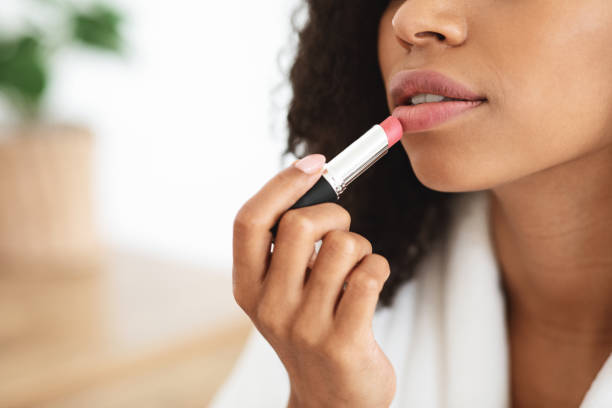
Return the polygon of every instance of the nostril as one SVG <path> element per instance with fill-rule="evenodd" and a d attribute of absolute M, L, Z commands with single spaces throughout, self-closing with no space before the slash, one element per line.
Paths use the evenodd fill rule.
<path fill-rule="evenodd" d="M 398 37 L 395 37 L 398 42 L 400 45 L 401 46 L 407 50 L 410 51 L 413 44 Z"/>
<path fill-rule="evenodd" d="M 438 40 L 443 41 L 444 41 L 446 37 L 440 33 L 436 32 L 428 31 L 424 32 L 420 32 L 416 34 L 415 33 L 415 37 L 419 37 L 420 38 L 434 35 Z"/>

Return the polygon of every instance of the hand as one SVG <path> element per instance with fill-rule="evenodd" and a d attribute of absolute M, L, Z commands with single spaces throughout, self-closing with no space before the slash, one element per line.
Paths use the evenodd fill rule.
<path fill-rule="evenodd" d="M 290 407 L 352 407 L 388 407 L 395 393 L 396 382 L 393 368 L 375 340 L 372 331 L 372 321 L 380 291 L 390 272 L 387 259 L 372 253 L 371 243 L 361 236 L 349 231 L 350 215 L 340 205 L 328 203 L 287 211 L 320 177 L 325 158 L 320 155 L 312 155 L 284 170 L 271 180 L 239 210 L 234 223 L 233 250 L 233 287 L 235 299 L 276 352 L 287 370 L 291 386 Z M 317 240 L 323 241 L 312 270 L 307 267 Z M 280 217 L 279 227 L 271 253 L 272 236 L 270 229 Z"/>

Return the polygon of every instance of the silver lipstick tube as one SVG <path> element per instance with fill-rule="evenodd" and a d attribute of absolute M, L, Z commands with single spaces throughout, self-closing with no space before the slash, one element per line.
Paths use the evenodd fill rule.
<path fill-rule="evenodd" d="M 389 149 L 388 144 L 388 138 L 383 128 L 377 124 L 356 140 L 350 145 L 325 165 L 323 176 L 336 192 L 338 198 L 345 191 L 349 184 L 387 153 Z"/>

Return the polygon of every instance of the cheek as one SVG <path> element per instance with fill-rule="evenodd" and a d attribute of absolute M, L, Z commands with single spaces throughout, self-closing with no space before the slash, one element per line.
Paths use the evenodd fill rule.
<path fill-rule="evenodd" d="M 504 121 L 503 129 L 511 131 L 505 136 L 515 145 L 524 148 L 519 149 L 524 166 L 528 170 L 535 171 L 571 160 L 609 143 L 610 118 L 612 111 L 612 54 L 609 42 L 612 37 L 612 15 L 608 0 L 567 1 L 574 6 L 570 8 L 555 7 L 546 9 L 547 18 L 539 18 L 537 26 L 535 20 L 521 34 L 509 42 L 514 45 L 514 59 L 504 58 L 505 63 L 499 67 L 502 79 L 507 71 L 510 75 L 505 85 L 506 97 L 501 106 L 500 119 Z M 537 10 L 533 10 L 533 15 L 538 16 Z"/>

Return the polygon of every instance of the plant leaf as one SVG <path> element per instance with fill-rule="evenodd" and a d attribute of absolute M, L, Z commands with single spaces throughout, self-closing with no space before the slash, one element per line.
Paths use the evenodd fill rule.
<path fill-rule="evenodd" d="M 84 44 L 102 49 L 117 52 L 121 50 L 122 42 L 119 26 L 122 20 L 121 15 L 115 10 L 103 4 L 97 4 L 84 11 L 76 11 L 71 18 L 74 38 Z"/>
<path fill-rule="evenodd" d="M 28 115 L 35 114 L 38 110 L 44 92 L 47 84 L 48 72 L 40 40 L 32 36 L 26 35 L 0 41 L 0 89 L 7 93 L 10 98 L 17 99 L 16 104 Z"/>

